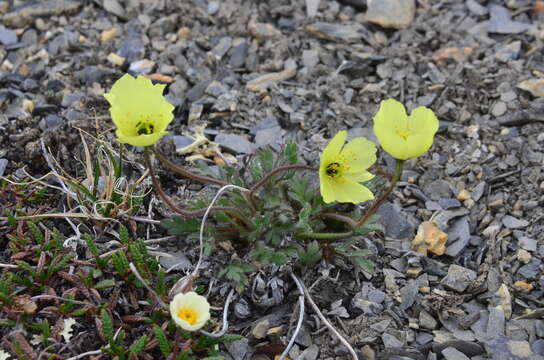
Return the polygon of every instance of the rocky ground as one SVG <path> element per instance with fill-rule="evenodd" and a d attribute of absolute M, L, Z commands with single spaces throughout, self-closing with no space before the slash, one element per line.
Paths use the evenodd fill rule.
<path fill-rule="evenodd" d="M 104 132 L 115 143 L 103 94 L 122 73 L 145 74 L 167 85 L 167 98 L 176 106 L 175 119 L 161 145 L 172 156 L 191 141 L 185 136 L 205 121 L 205 135 L 221 145 L 224 152 L 240 157 L 268 144 L 277 147 L 288 138 L 296 139 L 305 161 L 316 165 L 320 150 L 339 129 L 349 129 L 351 135 L 373 138 L 370 122 L 381 100 L 392 97 L 404 102 L 409 109 L 422 104 L 433 109 L 441 121 L 439 133 L 429 155 L 408 162 L 401 184 L 380 211 L 386 231 L 365 240 L 375 255 L 378 271 L 372 276 L 356 278 L 340 264 L 319 267 L 318 273 L 305 278 L 318 305 L 358 351 L 361 359 L 544 359 L 544 241 L 543 193 L 544 135 L 544 2 L 529 0 L 486 1 L 482 0 L 337 0 L 208 0 L 165 0 L 149 2 L 141 0 L 44 0 L 37 2 L 16 0 L 0 2 L 0 175 L 20 175 L 22 166 L 36 176 L 49 171 L 41 146 L 42 142 L 68 171 L 77 173 L 82 149 L 77 127 L 93 134 Z M 233 331 L 247 337 L 226 347 L 232 359 L 264 358 L 254 347 L 278 336 L 277 326 L 283 326 L 282 340 L 292 329 L 291 315 L 296 305 L 296 288 L 287 275 L 261 274 L 253 279 L 253 290 L 236 298 L 230 318 Z M 293 359 L 348 359 L 347 351 L 307 309 L 308 315 L 289 357 Z M 422 256 L 410 250 L 419 223 L 432 218 L 448 236 L 445 254 Z M 172 179 L 170 193 L 186 181 Z M 385 155 L 381 163 L 391 166 Z"/>

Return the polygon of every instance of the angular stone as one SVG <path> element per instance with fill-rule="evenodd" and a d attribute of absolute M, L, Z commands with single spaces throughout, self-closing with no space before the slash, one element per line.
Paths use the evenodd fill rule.
<path fill-rule="evenodd" d="M 496 59 L 502 62 L 507 62 L 511 60 L 515 60 L 518 58 L 521 48 L 521 41 L 518 40 L 504 46 L 499 49 L 495 56 Z"/>
<path fill-rule="evenodd" d="M 0 43 L 6 46 L 16 44 L 18 41 L 17 35 L 16 35 L 15 31 L 8 29 L 0 24 Z"/>
<path fill-rule="evenodd" d="M 381 337 L 385 348 L 399 348 L 403 346 L 403 343 L 400 341 L 394 336 L 390 334 L 384 333 Z"/>
<path fill-rule="evenodd" d="M 481 5 L 477 2 L 474 0 L 467 0 L 466 3 L 467 8 L 474 14 L 479 16 L 483 16 L 488 14 L 488 12 L 487 8 Z"/>
<path fill-rule="evenodd" d="M 310 24 L 305 27 L 306 31 L 315 36 L 324 39 L 332 41 L 342 41 L 350 43 L 355 42 L 359 42 L 364 36 L 364 31 L 365 29 L 363 25 L 357 23 L 344 25 L 340 24 L 319 22 L 319 23 Z"/>
<path fill-rule="evenodd" d="M 503 225 L 510 229 L 518 229 L 527 227 L 530 223 L 526 220 L 521 220 L 509 215 L 507 215 L 503 217 L 502 221 Z"/>
<path fill-rule="evenodd" d="M 431 200 L 439 201 L 441 199 L 450 198 L 452 194 L 451 188 L 449 183 L 443 180 L 435 180 L 425 185 L 422 190 Z"/>
<path fill-rule="evenodd" d="M 224 344 L 228 352 L 232 357 L 234 359 L 245 359 L 247 354 L 249 350 L 249 339 L 245 338 L 243 338 L 243 339 L 235 341 L 229 342 L 225 342 Z"/>
<path fill-rule="evenodd" d="M 263 319 L 265 320 L 260 320 L 253 324 L 252 331 L 251 331 L 254 338 L 259 339 L 264 339 L 268 330 L 269 328 L 270 330 L 271 325 L 268 319 Z"/>
<path fill-rule="evenodd" d="M 403 29 L 410 25 L 414 19 L 416 6 L 415 5 L 415 0 L 368 0 L 368 8 L 365 17 L 366 21 L 377 24 L 385 28 Z"/>
<path fill-rule="evenodd" d="M 445 254 L 452 257 L 457 257 L 468 245 L 471 237 L 469 224 L 467 215 L 454 221 L 450 227 L 447 231 L 448 237 Z"/>
<path fill-rule="evenodd" d="M 520 82 L 516 85 L 520 89 L 530 92 L 533 96 L 538 97 L 544 97 L 544 79 L 531 79 Z"/>
<path fill-rule="evenodd" d="M 297 71 L 296 67 L 290 67 L 280 72 L 269 73 L 261 75 L 251 80 L 246 84 L 246 88 L 251 91 L 260 91 L 265 90 L 274 83 L 292 78 L 296 75 Z"/>
<path fill-rule="evenodd" d="M 469 357 L 477 356 L 484 353 L 483 347 L 478 344 L 473 342 L 469 342 L 461 340 L 453 340 L 447 341 L 442 343 L 434 344 L 432 348 L 433 352 L 437 353 L 441 353 L 444 349 L 449 348 L 454 348 Z"/>
<path fill-rule="evenodd" d="M 452 264 L 448 270 L 448 274 L 442 279 L 441 283 L 444 287 L 457 292 L 461 293 L 476 279 L 477 275 L 474 271 L 463 267 L 458 265 Z"/>
<path fill-rule="evenodd" d="M 438 324 L 436 320 L 430 314 L 423 310 L 421 310 L 419 316 L 419 324 L 420 328 L 426 328 L 424 329 L 434 330 Z"/>
<path fill-rule="evenodd" d="M 537 240 L 524 236 L 523 236 L 518 239 L 519 246 L 525 250 L 533 252 L 537 250 L 537 246 L 538 244 Z"/>
<path fill-rule="evenodd" d="M 52 15 L 71 14 L 76 13 L 82 6 L 84 2 L 77 0 L 43 0 L 39 1 L 31 1 L 25 2 L 20 6 L 14 7 L 11 11 L 4 15 L 2 21 L 6 26 L 13 27 L 23 27 L 32 24 L 36 18 L 54 16 Z"/>
<path fill-rule="evenodd" d="M 505 330 L 505 315 L 502 309 L 491 307 L 489 312 L 489 316 L 486 333 L 486 337 L 490 340 L 499 336 L 504 336 Z"/>
<path fill-rule="evenodd" d="M 488 24 L 488 31 L 492 33 L 507 34 L 518 34 L 526 31 L 530 28 L 530 24 L 522 23 L 517 21 L 513 21 L 509 12 L 507 8 L 497 5 L 492 5 L 489 7 L 490 15 L 490 20 Z"/>
<path fill-rule="evenodd" d="M 491 114 L 496 117 L 497 117 L 501 116 L 505 114 L 507 110 L 507 106 L 505 102 L 501 101 L 497 101 L 493 106 L 491 110 Z"/>
<path fill-rule="evenodd" d="M 319 354 L 319 348 L 316 344 L 312 344 L 311 346 L 304 350 L 298 359 L 303 360 L 316 360 Z"/>
<path fill-rule="evenodd" d="M 378 209 L 378 213 L 380 216 L 380 221 L 384 227 L 386 236 L 397 239 L 406 239 L 412 237 L 414 233 L 415 227 L 410 221 L 408 221 L 407 215 L 396 203 L 385 203 Z"/>
<path fill-rule="evenodd" d="M 8 164 L 8 160 L 3 158 L 0 158 L 0 176 L 4 176 L 3 175 Z"/>
<path fill-rule="evenodd" d="M 452 347 L 448 347 L 448 348 L 443 349 L 441 354 L 444 356 L 445 360 L 470 360 L 470 358 L 468 357 L 463 353 Z"/>
<path fill-rule="evenodd" d="M 216 136 L 215 141 L 221 145 L 237 153 L 246 154 L 252 153 L 255 149 L 255 145 L 247 140 L 247 139 L 239 135 L 233 134 L 227 134 L 221 133 Z"/>

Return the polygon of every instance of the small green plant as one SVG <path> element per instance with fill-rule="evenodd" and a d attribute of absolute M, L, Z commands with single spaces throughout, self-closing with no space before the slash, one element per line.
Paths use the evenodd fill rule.
<path fill-rule="evenodd" d="M 245 191 L 234 190 L 219 201 L 217 208 L 212 208 L 214 223 L 207 230 L 205 247 L 207 255 L 215 250 L 215 243 L 225 240 L 232 244 L 237 256 L 224 266 L 218 275 L 226 278 L 241 292 L 249 282 L 249 276 L 258 266 L 294 264 L 298 266 L 313 266 L 322 259 L 332 261 L 335 256 L 345 257 L 359 270 L 373 272 L 373 265 L 369 251 L 361 249 L 360 236 L 381 229 L 376 217 L 372 217 L 360 227 L 351 227 L 360 219 L 360 211 L 349 206 L 336 203 L 326 204 L 319 193 L 319 185 L 299 170 L 313 170 L 307 166 L 299 163 L 296 145 L 290 142 L 280 153 L 267 149 L 260 150 L 239 168 L 221 167 L 217 179 L 225 183 L 233 184 L 249 190 Z M 201 222 L 189 217 L 178 216 L 161 223 L 172 234 L 189 234 L 189 238 L 196 239 Z M 186 209 L 189 213 L 206 207 L 210 198 L 191 203 Z M 212 177 L 213 171 L 202 164 L 199 170 L 202 176 Z M 374 189 L 381 184 L 381 180 L 374 179 L 366 184 L 369 189 Z M 342 209 L 347 212 L 339 216 L 331 216 Z"/>

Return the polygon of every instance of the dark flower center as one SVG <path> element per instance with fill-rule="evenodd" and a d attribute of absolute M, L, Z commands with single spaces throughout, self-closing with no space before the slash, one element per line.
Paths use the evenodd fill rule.
<path fill-rule="evenodd" d="M 136 125 L 138 135 L 147 135 L 152 134 L 154 130 L 154 126 L 151 122 L 146 120 L 141 120 L 143 121 L 139 121 Z"/>
<path fill-rule="evenodd" d="M 336 177 L 340 175 L 340 165 L 338 162 L 334 162 L 327 165 L 325 171 L 327 175 L 328 176 L 332 178 Z"/>

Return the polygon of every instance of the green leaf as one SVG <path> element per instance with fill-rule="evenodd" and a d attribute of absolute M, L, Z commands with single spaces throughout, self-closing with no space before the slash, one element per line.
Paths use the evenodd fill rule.
<path fill-rule="evenodd" d="M 44 235 L 40 229 L 36 224 L 32 222 L 28 222 L 29 229 L 30 229 L 37 244 L 43 244 L 45 240 L 45 239 Z"/>
<path fill-rule="evenodd" d="M 299 258 L 302 263 L 308 267 L 312 267 L 320 261 L 322 257 L 321 250 L 317 241 L 313 241 L 307 245 L 305 250 L 299 250 Z"/>
<path fill-rule="evenodd" d="M 98 189 L 98 186 L 101 174 L 100 167 L 100 160 L 101 156 L 97 156 L 95 159 L 94 167 L 93 172 L 93 188 L 92 195 L 96 197 Z"/>
<path fill-rule="evenodd" d="M 70 313 L 70 316 L 75 316 L 73 317 L 81 316 L 85 315 L 88 311 L 90 309 L 86 308 L 79 308 Z"/>
<path fill-rule="evenodd" d="M 94 256 L 97 257 L 100 255 L 99 251 L 91 235 L 87 233 L 83 236 L 90 253 Z"/>
<path fill-rule="evenodd" d="M 100 317 L 102 324 L 103 333 L 105 338 L 110 344 L 113 342 L 114 332 L 113 326 L 113 322 L 110 316 L 107 311 L 103 308 L 100 313 Z"/>
<path fill-rule="evenodd" d="M 348 241 L 343 242 L 334 244 L 335 251 L 340 255 L 346 258 L 354 265 L 360 270 L 370 273 L 374 273 L 374 262 L 366 258 L 368 256 L 373 254 L 369 249 L 364 249 L 354 250 L 352 247 L 352 243 Z"/>
<path fill-rule="evenodd" d="M 355 233 L 359 235 L 365 235 L 372 232 L 384 232 L 384 228 L 382 224 L 379 222 L 380 216 L 374 213 L 362 227 L 355 229 Z M 359 219 L 359 216 L 353 218 Z"/>
<path fill-rule="evenodd" d="M 214 338 L 203 335 L 200 337 L 198 343 L 199 347 L 213 347 L 216 345 L 223 343 L 237 341 L 243 339 L 244 339 L 244 337 L 240 335 L 236 334 L 226 334 L 218 338 Z"/>
<path fill-rule="evenodd" d="M 159 346 L 160 349 L 165 358 L 169 356 L 171 354 L 172 350 L 169 341 L 168 341 L 164 332 L 159 326 L 155 325 L 153 325 L 153 331 L 158 342 Z"/>
<path fill-rule="evenodd" d="M 170 235 L 183 235 L 187 233 L 197 233 L 200 228 L 200 221 L 196 219 L 191 218 L 189 219 L 178 216 L 174 216 L 173 218 L 168 220 L 163 220 L 160 225 L 167 230 Z"/>
<path fill-rule="evenodd" d="M 372 261 L 368 259 L 357 257 L 349 259 L 361 270 L 371 274 L 374 273 L 375 269 L 375 263 Z"/>
<path fill-rule="evenodd" d="M 123 225 L 120 225 L 119 230 L 119 239 L 121 243 L 125 244 L 129 244 L 130 242 L 130 237 L 128 229 Z"/>
<path fill-rule="evenodd" d="M 19 266 L 19 268 L 27 272 L 31 275 L 31 277 L 35 278 L 37 275 L 36 271 L 31 265 L 24 261 L 20 260 L 16 260 L 15 263 L 15 264 Z"/>
<path fill-rule="evenodd" d="M 297 144 L 293 142 L 289 142 L 288 144 L 287 142 L 284 152 L 284 156 L 286 157 L 290 164 L 296 164 L 298 163 Z"/>
<path fill-rule="evenodd" d="M 94 287 L 99 290 L 100 290 L 113 287 L 115 286 L 115 280 L 113 279 L 105 279 L 96 283 Z"/>
<path fill-rule="evenodd" d="M 288 262 L 288 258 L 285 253 L 282 252 L 281 249 L 276 249 L 266 246 L 261 240 L 255 244 L 255 249 L 250 254 L 251 258 L 256 260 L 266 265 L 270 264 L 283 265 Z"/>
<path fill-rule="evenodd" d="M 130 346 L 129 351 L 131 353 L 137 358 L 137 355 L 144 350 L 148 340 L 146 335 L 145 334 L 141 336 L 141 337 L 134 341 L 134 343 Z"/>
<path fill-rule="evenodd" d="M 62 259 L 57 263 L 53 264 L 48 267 L 45 278 L 48 279 L 52 276 L 59 271 L 63 270 L 70 262 L 75 256 L 75 254 L 67 254 L 62 257 Z"/>
<path fill-rule="evenodd" d="M 246 264 L 240 263 L 233 263 L 224 268 L 219 274 L 219 277 L 224 277 L 230 281 L 235 287 L 238 292 L 242 292 L 244 288 L 249 284 L 249 280 L 246 274 L 253 270 L 252 266 Z"/>
<path fill-rule="evenodd" d="M 123 251 L 118 251 L 111 256 L 111 260 L 118 275 L 122 276 L 128 272 L 129 268 L 129 263 L 128 259 Z"/>

